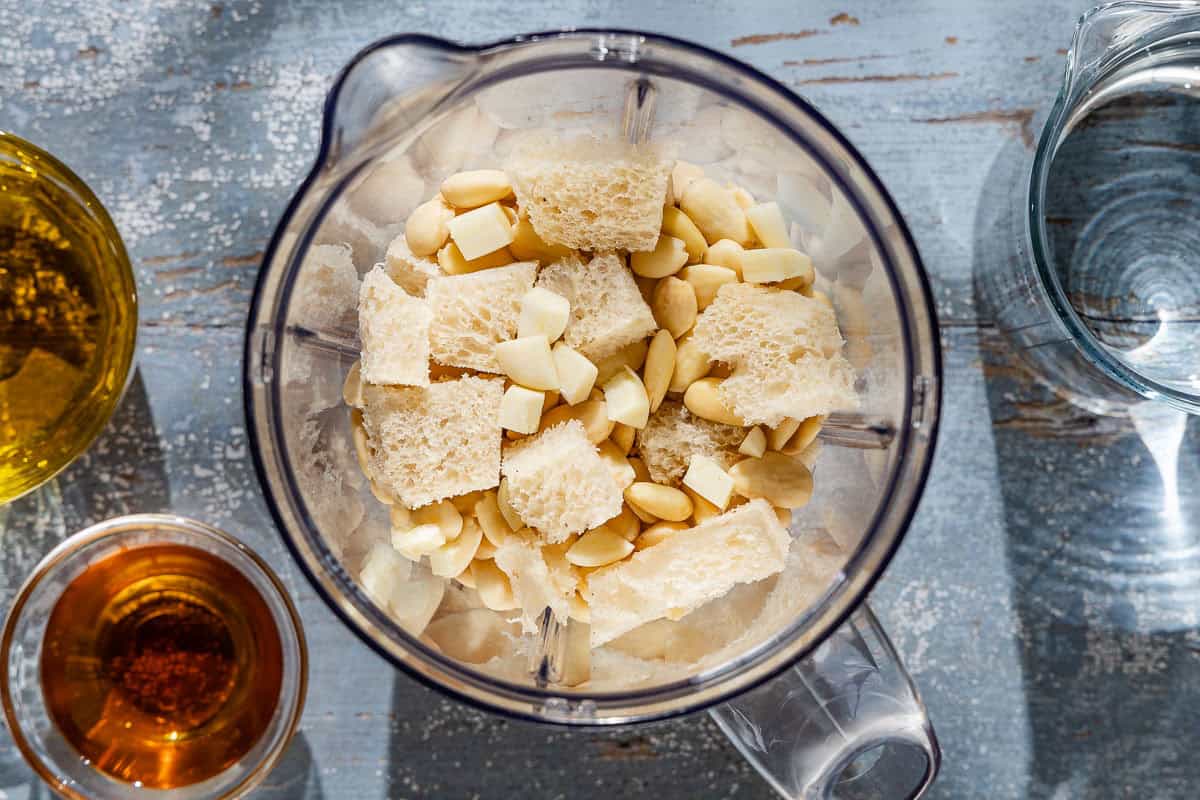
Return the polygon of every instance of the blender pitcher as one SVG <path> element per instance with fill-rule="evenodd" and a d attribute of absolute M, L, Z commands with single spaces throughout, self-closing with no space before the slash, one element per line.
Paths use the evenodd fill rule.
<path fill-rule="evenodd" d="M 474 48 L 424 36 L 399 36 L 368 47 L 341 74 L 327 100 L 318 162 L 286 211 L 265 257 L 250 315 L 245 357 L 245 403 L 258 473 L 278 526 L 318 592 L 362 639 L 413 676 L 475 706 L 542 722 L 592 726 L 643 722 L 706 708 L 743 754 L 785 797 L 916 797 L 930 785 L 938 769 L 939 749 L 919 695 L 864 600 L 899 544 L 921 493 L 931 459 L 940 403 L 940 355 L 930 292 L 911 238 L 890 197 L 860 155 L 808 104 L 762 74 L 715 52 L 666 37 L 626 31 L 565 31 L 527 36 Z M 676 621 L 657 620 L 592 652 L 591 680 L 573 687 L 560 680 L 552 626 L 525 637 L 500 615 L 471 602 L 471 590 L 432 575 L 425 564 L 400 561 L 389 598 L 371 599 L 357 579 L 366 551 L 389 536 L 387 508 L 373 498 L 356 462 L 341 382 L 358 355 L 356 324 L 357 278 L 379 260 L 411 211 L 456 170 L 499 166 L 523 135 L 591 135 L 646 141 L 779 204 L 793 224 L 792 239 L 814 258 L 820 287 L 834 302 L 863 401 L 859 413 L 833 415 L 823 431 L 812 502 L 792 516 L 793 545 L 783 573 L 737 589 Z M 340 275 L 313 254 L 329 243 L 349 246 L 356 270 Z"/>

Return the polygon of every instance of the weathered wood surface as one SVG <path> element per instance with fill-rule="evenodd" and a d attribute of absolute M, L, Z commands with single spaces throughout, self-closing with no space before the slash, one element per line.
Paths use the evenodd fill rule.
<path fill-rule="evenodd" d="M 300 737 L 259 797 L 459 797 L 770 797 L 769 792 L 702 714 L 633 731 L 572 732 L 514 723 L 459 706 L 397 674 L 342 627 L 299 575 L 273 529 L 250 464 L 240 398 L 241 331 L 261 252 L 277 217 L 315 152 L 319 105 L 334 73 L 365 43 L 390 33 L 413 30 L 477 41 L 565 25 L 643 27 L 697 40 L 761 67 L 817 103 L 866 155 L 893 193 L 916 236 L 934 284 L 946 355 L 945 416 L 932 478 L 908 540 L 872 600 L 924 692 L 946 753 L 934 798 L 1194 798 L 1200 761 L 1189 756 L 1200 731 L 1200 620 L 1196 600 L 1197 504 L 1188 490 L 1200 477 L 1200 424 L 1191 423 L 1180 456 L 1181 507 L 1176 519 L 1163 518 L 1162 481 L 1144 442 L 1127 423 L 1094 420 L 1047 396 L 1017 366 L 976 302 L 973 274 L 1013 246 L 989 220 L 1001 192 L 1000 176 L 1032 146 L 1035 117 L 1055 93 L 1073 23 L 1085 2 L 799 3 L 764 0 L 751 4 L 647 2 L 623 4 L 570 0 L 523 6 L 486 0 L 405 2 L 25 3 L 0 2 L 0 125 L 48 148 L 81 173 L 112 211 L 135 260 L 142 305 L 137 378 L 114 421 L 91 452 L 51 486 L 11 506 L 0 542 L 0 594 L 7 602 L 28 569 L 56 542 L 83 524 L 122 512 L 175 510 L 242 534 L 281 572 L 302 608 L 313 651 L 312 686 Z M 44 797 L 4 734 L 0 734 L 0 799 Z"/>

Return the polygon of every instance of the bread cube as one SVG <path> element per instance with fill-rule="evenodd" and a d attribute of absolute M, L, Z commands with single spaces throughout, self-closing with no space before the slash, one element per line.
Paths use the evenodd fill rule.
<path fill-rule="evenodd" d="M 342 244 L 313 245 L 306 253 L 297 278 L 297 285 L 293 295 L 296 307 L 293 313 L 293 323 L 311 330 L 327 332 L 340 327 L 349 318 L 356 303 L 359 291 L 359 276 L 354 264 L 350 246 Z"/>
<path fill-rule="evenodd" d="M 523 262 L 468 274 L 436 277 L 427 284 L 427 296 L 433 315 L 430 331 L 430 345 L 433 358 L 441 364 L 496 373 L 502 371 L 494 355 L 495 344 L 514 338 L 519 320 L 521 299 L 532 287 L 537 270 L 537 262 Z"/>
<path fill-rule="evenodd" d="M 621 142 L 581 138 L 574 140 L 539 141 L 528 144 L 515 153 L 507 169 L 521 208 L 526 212 L 537 234 L 546 242 L 589 251 L 631 250 L 640 251 L 653 249 L 659 236 L 671 165 L 649 150 Z"/>
<path fill-rule="evenodd" d="M 411 296 L 393 282 L 382 265 L 378 265 L 364 277 L 360 288 L 358 308 L 359 334 L 361 345 L 361 380 L 367 383 L 424 386 L 429 384 L 429 360 L 430 356 L 429 333 L 432 313 L 425 301 Z"/>
<path fill-rule="evenodd" d="M 692 343 L 713 359 L 734 366 L 733 374 L 720 384 L 719 394 L 722 402 L 748 424 L 778 425 L 784 418 L 803 419 L 837 410 L 852 410 L 858 407 L 854 369 L 841 353 L 843 342 L 833 309 L 820 301 L 792 291 L 741 283 L 722 285 L 713 303 L 700 314 L 692 333 Z"/>
<path fill-rule="evenodd" d="M 638 432 L 637 438 L 640 455 L 654 481 L 666 485 L 677 485 L 683 477 L 694 454 L 707 457 L 726 470 L 738 460 L 737 450 L 745 434 L 743 428 L 708 421 L 693 415 L 679 402 L 667 399 L 649 420 L 645 428 Z"/>
<path fill-rule="evenodd" d="M 591 610 L 591 645 L 596 648 L 647 622 L 667 617 L 675 619 L 723 595 L 737 585 L 758 581 L 780 572 L 784 568 L 791 539 L 787 529 L 780 523 L 770 504 L 758 498 L 689 529 L 676 532 L 625 560 L 590 573 L 585 594 Z"/>
<path fill-rule="evenodd" d="M 503 380 L 465 377 L 421 387 L 363 386 L 363 422 L 372 450 L 369 464 L 371 477 L 408 508 L 416 508 L 451 497 L 498 486 L 500 474 L 500 409 L 503 393 Z"/>
<path fill-rule="evenodd" d="M 544 268 L 538 277 L 537 285 L 565 297 L 570 302 L 570 318 L 562 341 L 594 362 L 614 353 L 629 344 L 653 334 L 657 327 L 653 314 L 637 287 L 632 275 L 619 256 L 610 253 L 596 256 L 586 266 L 576 257 L 562 259 Z"/>
<path fill-rule="evenodd" d="M 596 527 L 620 513 L 623 499 L 621 489 L 608 466 L 588 438 L 583 424 L 576 419 L 547 428 L 535 437 L 508 448 L 503 459 L 502 472 L 507 481 L 508 503 L 525 524 L 533 528 L 549 543 L 562 542 L 571 535 Z"/>
<path fill-rule="evenodd" d="M 427 282 L 439 274 L 438 262 L 433 256 L 418 256 L 412 253 L 405 236 L 402 234 L 395 237 L 388 246 L 384 261 L 388 274 L 394 282 L 414 297 L 425 297 Z"/>

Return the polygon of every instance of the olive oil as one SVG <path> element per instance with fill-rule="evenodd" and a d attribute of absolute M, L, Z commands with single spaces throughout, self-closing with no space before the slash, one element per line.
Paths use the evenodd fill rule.
<path fill-rule="evenodd" d="M 136 298 L 128 259 L 112 222 L 87 187 L 61 163 L 16 137 L 0 132 L 0 504 L 13 499 L 53 476 L 84 450 L 107 421 L 122 392 L 132 357 L 136 327 Z"/>
<path fill-rule="evenodd" d="M 54 607 L 46 627 L 41 658 L 41 684 L 49 715 L 66 740 L 98 769 L 118 779 L 145 787 L 166 789 L 195 783 L 216 776 L 248 753 L 269 726 L 279 700 L 283 671 L 281 637 L 266 603 L 252 583 L 233 567 L 204 550 L 183 545 L 167 544 L 129 548 L 97 561 L 70 583 Z"/>

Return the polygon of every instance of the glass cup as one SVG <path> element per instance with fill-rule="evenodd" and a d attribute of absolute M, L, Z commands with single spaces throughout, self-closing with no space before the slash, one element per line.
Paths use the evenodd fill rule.
<path fill-rule="evenodd" d="M 1036 375 L 1059 394 L 1094 413 L 1123 415 L 1144 401 L 1159 401 L 1184 412 L 1200 413 L 1200 233 L 1200 139 L 1193 119 L 1200 106 L 1200 8 L 1190 2 L 1122 1 L 1098 7 L 1081 16 L 1068 54 L 1064 82 L 1040 135 L 1027 178 L 1014 198 L 1011 236 L 1021 245 L 1010 266 L 1001 265 L 981 275 L 983 292 L 1001 328 Z"/>
<path fill-rule="evenodd" d="M 563 725 L 632 724 L 708 708 L 745 755 L 787 797 L 868 796 L 909 797 L 921 794 L 936 774 L 940 753 L 919 696 L 863 601 L 907 530 L 928 471 L 940 408 L 941 364 L 930 293 L 914 244 L 893 203 L 865 161 L 823 116 L 775 81 L 723 55 L 679 40 L 628 31 L 565 31 L 472 47 L 424 36 L 398 36 L 366 48 L 341 74 L 327 100 L 319 158 L 275 231 L 256 287 L 246 341 L 244 394 L 254 457 L 268 503 L 298 561 L 327 602 L 366 642 L 410 674 L 471 704 L 528 719 Z M 504 615 L 482 608 L 470 591 L 397 556 L 390 597 L 373 599 L 357 580 L 367 549 L 388 541 L 388 508 L 372 497 L 357 462 L 341 384 L 358 355 L 356 312 L 358 276 L 380 261 L 410 212 L 458 169 L 497 167 L 522 136 L 590 134 L 650 142 L 780 205 L 794 224 L 792 239 L 813 257 L 822 289 L 834 303 L 863 401 L 858 413 L 832 415 L 824 427 L 812 502 L 792 517 L 793 556 L 781 575 L 736 590 L 675 622 L 662 620 L 593 653 L 590 681 L 571 687 L 556 681 L 555 636 L 514 636 Z M 316 248 L 329 244 L 350 246 L 354 265 L 337 272 Z"/>
<path fill-rule="evenodd" d="M 307 678 L 307 653 L 300 620 L 284 588 L 268 565 L 258 555 L 226 533 L 192 520 L 171 515 L 145 514 L 115 518 L 82 530 L 55 547 L 37 566 L 16 595 L 0 636 L 0 698 L 6 723 L 18 749 L 37 774 L 59 795 L 76 800 L 94 800 L 169 797 L 181 800 L 242 797 L 250 791 L 279 761 L 292 737 L 303 708 Z M 279 699 L 263 735 L 238 762 L 207 780 L 163 791 L 116 780 L 93 766 L 63 737 L 50 715 L 39 678 L 44 636 L 49 615 L 66 587 L 88 567 L 116 553 L 134 548 L 168 544 L 183 545 L 210 553 L 238 571 L 261 594 L 279 634 L 283 657 Z"/>
<path fill-rule="evenodd" d="M 5 423 L 0 434 L 0 505 L 37 488 L 72 463 L 94 440 L 113 413 L 128 382 L 135 349 L 137 325 L 136 288 L 130 262 L 117 229 L 99 201 L 79 177 L 53 156 L 12 134 L 0 131 L 0 247 L 5 248 L 0 261 L 0 409 Z"/>

